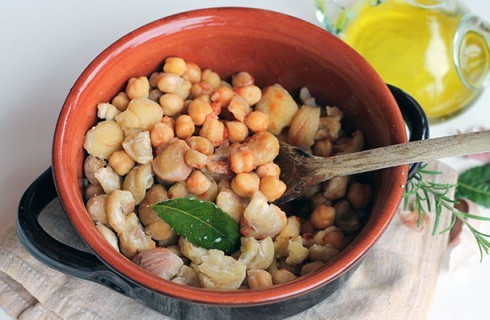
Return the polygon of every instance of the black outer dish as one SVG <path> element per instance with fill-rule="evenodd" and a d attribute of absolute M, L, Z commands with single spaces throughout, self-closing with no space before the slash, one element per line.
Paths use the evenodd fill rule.
<path fill-rule="evenodd" d="M 68 246 L 55 239 L 42 228 L 39 222 L 39 216 L 41 212 L 57 195 L 52 173 L 50 167 L 39 177 L 32 184 L 26 191 L 20 201 L 16 226 L 18 236 L 21 242 L 28 252 L 45 265 L 69 275 L 99 283 L 131 298 L 140 301 L 147 306 L 161 313 L 177 319 L 248 319 L 264 314 L 269 319 L 282 319 L 305 310 L 317 304 L 332 294 L 347 281 L 359 266 L 360 261 L 332 282 L 314 290 L 287 300 L 269 304 L 239 307 L 209 305 L 191 302 L 167 296 L 146 288 L 119 273 L 104 263 L 95 255 Z M 409 129 L 410 141 L 421 140 L 428 138 L 428 124 L 426 116 L 416 101 L 401 90 L 389 85 L 391 91 L 397 101 Z M 410 178 L 420 164 L 412 164 L 409 173 Z"/>

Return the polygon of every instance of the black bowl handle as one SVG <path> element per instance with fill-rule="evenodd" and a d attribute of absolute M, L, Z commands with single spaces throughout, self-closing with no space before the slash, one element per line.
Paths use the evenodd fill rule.
<path fill-rule="evenodd" d="M 409 141 L 425 140 L 429 138 L 429 123 L 425 114 L 422 108 L 416 100 L 404 91 L 394 86 L 387 84 L 396 101 L 401 111 L 407 127 L 409 135 Z M 420 162 L 416 163 L 409 164 L 409 170 L 408 179 L 411 179 L 417 171 L 421 164 Z"/>
<path fill-rule="evenodd" d="M 27 251 L 38 260 L 48 266 L 54 269 L 69 275 L 99 283 L 128 296 L 132 298 L 134 285 L 124 279 L 102 262 L 98 257 L 93 254 L 68 246 L 54 238 L 45 231 L 39 222 L 39 217 L 41 212 L 57 195 L 51 168 L 49 168 L 42 175 L 37 178 L 25 192 L 20 201 L 16 225 L 16 230 L 20 241 Z"/>

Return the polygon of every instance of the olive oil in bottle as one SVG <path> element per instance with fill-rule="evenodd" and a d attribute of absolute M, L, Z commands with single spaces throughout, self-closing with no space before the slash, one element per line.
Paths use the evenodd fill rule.
<path fill-rule="evenodd" d="M 478 91 L 468 88 L 460 79 L 453 60 L 453 40 L 462 14 L 458 6 L 450 12 L 412 4 L 415 1 L 395 0 L 386 0 L 377 5 L 372 5 L 371 1 L 361 1 L 358 5 L 355 16 L 346 23 L 339 36 L 363 56 L 372 65 L 385 81 L 404 90 L 413 96 L 421 105 L 431 121 L 441 119 L 458 111 L 469 104 L 477 95 Z M 479 78 L 479 70 L 487 70 L 489 58 L 480 36 L 470 34 L 465 37 L 466 69 L 473 70 L 474 77 Z"/>

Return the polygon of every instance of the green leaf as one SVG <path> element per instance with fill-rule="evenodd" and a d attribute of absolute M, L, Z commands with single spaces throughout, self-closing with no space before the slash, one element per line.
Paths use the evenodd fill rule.
<path fill-rule="evenodd" d="M 237 250 L 240 244 L 240 234 L 239 225 L 225 212 L 218 207 L 212 202 L 196 199 L 182 198 L 168 200 L 152 205 L 152 209 L 166 222 L 172 227 L 175 232 L 197 246 L 208 249 L 218 249 L 230 254 Z"/>
<path fill-rule="evenodd" d="M 485 207 L 490 208 L 490 163 L 485 165 L 469 169 L 461 174 L 458 179 L 458 185 L 456 191 L 456 197 L 469 199 L 476 203 Z"/>

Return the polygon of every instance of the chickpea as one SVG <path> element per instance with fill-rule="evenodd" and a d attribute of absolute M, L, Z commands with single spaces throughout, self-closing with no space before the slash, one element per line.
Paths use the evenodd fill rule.
<path fill-rule="evenodd" d="M 313 211 L 310 219 L 314 225 L 317 229 L 324 229 L 333 226 L 335 219 L 335 208 L 330 206 L 327 206 L 322 204 L 318 206 L 313 210 Z"/>
<path fill-rule="evenodd" d="M 193 264 L 197 265 L 201 264 L 203 260 L 202 261 L 203 256 L 207 255 L 208 251 L 207 249 L 201 247 L 195 246 L 195 245 L 188 241 L 183 237 L 179 237 L 178 244 L 180 251 L 182 255 L 190 260 Z"/>
<path fill-rule="evenodd" d="M 168 116 L 163 116 L 160 121 L 160 122 L 169 126 L 170 127 L 175 131 L 175 119 Z"/>
<path fill-rule="evenodd" d="M 302 264 L 305 259 L 308 258 L 309 250 L 309 249 L 304 247 L 303 244 L 303 240 L 301 236 L 298 236 L 288 241 L 287 252 L 287 257 L 285 261 L 288 265 L 295 266 Z"/>
<path fill-rule="evenodd" d="M 85 176 L 90 183 L 90 184 L 94 185 L 98 185 L 100 184 L 98 180 L 96 179 L 95 174 L 98 170 L 106 166 L 106 161 L 97 158 L 91 155 L 88 155 L 84 162 L 84 172 Z"/>
<path fill-rule="evenodd" d="M 315 208 L 316 208 L 321 205 L 331 205 L 324 195 L 322 194 L 324 193 L 319 192 L 311 197 L 310 202 L 312 207 Z"/>
<path fill-rule="evenodd" d="M 287 222 L 286 213 L 277 206 L 273 204 L 268 204 L 267 199 L 260 191 L 256 191 L 252 196 L 248 205 L 243 212 L 242 218 L 240 221 L 240 231 L 244 237 L 253 237 L 256 239 L 263 239 L 269 236 L 273 238 L 286 226 Z M 243 175 L 248 173 L 239 173 Z"/>
<path fill-rule="evenodd" d="M 325 182 L 324 187 L 324 193 L 323 193 L 326 198 L 332 200 L 337 200 L 343 198 L 346 192 L 348 181 L 348 177 L 346 176 L 343 176 L 339 177 L 335 177 Z"/>
<path fill-rule="evenodd" d="M 162 74 L 162 72 L 154 72 L 150 75 L 149 79 L 149 83 L 151 88 L 157 88 L 158 86 L 158 81 Z"/>
<path fill-rule="evenodd" d="M 110 245 L 118 252 L 120 252 L 118 243 L 118 239 L 116 235 L 113 230 L 109 228 L 105 225 L 99 222 L 96 222 L 95 226 L 98 232 L 102 235 L 105 240 L 107 240 Z"/>
<path fill-rule="evenodd" d="M 86 206 L 88 212 L 93 222 L 99 222 L 103 224 L 108 224 L 107 215 L 105 211 L 105 203 L 108 196 L 108 195 L 104 194 L 100 194 L 93 197 L 88 200 Z"/>
<path fill-rule="evenodd" d="M 309 249 L 309 257 L 311 261 L 316 261 L 327 262 L 329 261 L 339 254 L 339 250 L 335 248 L 330 244 L 321 245 L 317 244 L 313 244 Z"/>
<path fill-rule="evenodd" d="M 235 152 L 232 151 L 229 158 L 230 166 L 233 172 L 237 173 L 246 173 L 251 172 L 254 168 L 254 158 L 253 153 L 247 150 L 240 150 Z"/>
<path fill-rule="evenodd" d="M 125 92 L 121 92 L 113 98 L 111 102 L 112 105 L 116 106 L 117 109 L 122 112 L 123 111 L 125 111 L 129 103 L 129 99 L 130 100 Z"/>
<path fill-rule="evenodd" d="M 151 89 L 149 93 L 148 98 L 149 99 L 158 103 L 160 98 L 163 94 L 159 89 Z"/>
<path fill-rule="evenodd" d="M 260 180 L 258 176 L 254 173 L 239 173 L 233 178 L 231 183 L 231 187 L 234 192 L 241 197 L 246 198 L 250 198 L 255 192 L 259 190 Z"/>
<path fill-rule="evenodd" d="M 144 199 L 140 203 L 138 209 L 138 215 L 141 222 L 145 226 L 153 223 L 161 219 L 157 214 L 150 206 L 154 204 L 168 199 L 167 191 L 165 189 L 161 184 L 154 184 L 146 193 Z"/>
<path fill-rule="evenodd" d="M 280 269 L 284 269 L 296 275 L 297 274 L 299 274 L 300 268 L 302 266 L 294 266 L 290 265 L 285 262 L 285 259 L 278 259 L 277 262 L 277 268 Z"/>
<path fill-rule="evenodd" d="M 212 113 L 211 114 L 213 117 L 218 116 L 222 113 L 223 109 L 222 104 L 219 102 L 211 102 Z"/>
<path fill-rule="evenodd" d="M 354 209 L 362 209 L 366 207 L 369 203 L 371 199 L 372 195 L 372 189 L 370 185 L 356 182 L 351 185 L 347 194 L 347 199 L 351 204 Z"/>
<path fill-rule="evenodd" d="M 150 163 L 153 159 L 152 149 L 151 146 L 150 133 L 147 131 L 142 131 L 134 135 L 128 135 L 123 143 L 123 148 L 132 159 L 138 163 L 142 164 L 146 164 Z"/>
<path fill-rule="evenodd" d="M 275 135 L 279 135 L 284 128 L 290 125 L 294 116 L 298 110 L 298 106 L 295 101 L 285 89 L 279 83 L 264 89 L 261 100 L 255 104 L 255 111 L 261 111 L 269 115 L 269 121 L 270 119 L 268 130 Z"/>
<path fill-rule="evenodd" d="M 202 82 L 194 83 L 192 86 L 190 92 L 191 96 L 195 98 L 199 97 L 203 95 L 208 95 L 212 94 L 213 90 L 212 86 L 208 83 L 204 81 L 200 81 Z"/>
<path fill-rule="evenodd" d="M 230 167 L 228 159 L 230 152 L 229 144 L 226 139 L 225 142 L 216 149 L 214 154 L 208 157 L 208 162 L 206 166 L 206 170 L 211 174 L 217 177 L 230 177 L 234 174 Z"/>
<path fill-rule="evenodd" d="M 92 197 L 103 194 L 105 193 L 102 187 L 99 183 L 97 180 L 98 185 L 89 184 L 85 189 L 84 196 L 85 201 L 87 201 L 91 199 Z"/>
<path fill-rule="evenodd" d="M 343 118 L 343 112 L 337 107 L 333 106 L 327 106 L 326 109 L 327 116 L 334 118 L 338 118 L 340 120 L 344 119 Z"/>
<path fill-rule="evenodd" d="M 357 232 L 361 227 L 359 216 L 352 209 L 350 203 L 346 200 L 342 200 L 338 202 L 334 205 L 336 210 L 335 225 L 339 227 L 343 231 L 348 234 Z"/>
<path fill-rule="evenodd" d="M 150 164 L 146 164 L 142 165 L 139 165 L 133 168 L 126 176 L 123 182 L 122 187 L 123 190 L 127 190 L 131 192 L 134 198 L 135 203 L 138 204 L 143 200 L 146 194 L 146 190 L 150 188 L 153 185 L 154 181 L 152 169 Z"/>
<path fill-rule="evenodd" d="M 205 175 L 211 182 L 210 188 L 206 191 L 203 193 L 194 196 L 199 199 L 205 201 L 209 201 L 216 202 L 216 200 L 218 193 L 218 185 L 214 179 L 209 175 Z"/>
<path fill-rule="evenodd" d="M 239 121 L 229 121 L 225 123 L 227 131 L 228 131 L 228 139 L 229 139 L 231 143 L 242 143 L 248 136 L 248 127 L 243 123 Z"/>
<path fill-rule="evenodd" d="M 176 120 L 176 125 L 175 132 L 178 138 L 184 139 L 190 137 L 194 133 L 195 129 L 195 125 L 192 119 L 189 115 L 180 115 Z"/>
<path fill-rule="evenodd" d="M 287 222 L 283 229 L 279 231 L 281 232 L 274 238 L 277 240 L 281 239 L 288 240 L 298 237 L 300 233 L 300 229 L 301 223 L 300 219 L 296 216 L 291 216 L 287 218 Z"/>
<path fill-rule="evenodd" d="M 117 190 L 121 188 L 121 177 L 109 166 L 108 166 L 98 170 L 95 174 L 95 177 L 99 182 L 103 189 L 106 194 L 110 194 L 111 193 L 115 190 Z"/>
<path fill-rule="evenodd" d="M 220 145 L 223 142 L 225 129 L 223 122 L 217 119 L 208 117 L 205 121 L 199 133 L 200 136 L 207 139 L 216 147 Z"/>
<path fill-rule="evenodd" d="M 197 266 L 200 282 L 203 288 L 223 290 L 231 290 L 238 289 L 242 283 L 246 275 L 246 266 L 241 262 L 236 260 L 229 256 L 225 256 L 222 250 L 211 249 L 206 254 L 202 256 L 202 263 Z M 222 271 L 226 269 L 226 273 Z"/>
<path fill-rule="evenodd" d="M 328 157 L 332 155 L 333 151 L 333 147 L 332 142 L 328 139 L 324 139 L 316 142 L 313 146 L 312 150 L 314 155 L 324 157 Z"/>
<path fill-rule="evenodd" d="M 150 85 L 147 77 L 141 76 L 143 77 L 129 79 L 126 89 L 126 93 L 129 99 L 140 98 L 147 98 L 149 93 L 150 87 Z"/>
<path fill-rule="evenodd" d="M 159 90 L 165 93 L 173 93 L 177 91 L 179 87 L 183 84 L 184 80 L 179 76 L 177 74 L 171 73 L 164 73 L 166 72 L 162 73 L 158 79 L 157 86 Z"/>
<path fill-rule="evenodd" d="M 189 192 L 187 188 L 187 186 L 185 182 L 178 182 L 174 184 L 168 189 L 168 197 L 171 199 L 188 197 L 189 196 Z"/>
<path fill-rule="evenodd" d="M 362 133 L 358 130 L 356 130 L 352 135 L 352 137 L 350 138 L 345 137 L 338 140 L 336 144 L 333 145 L 334 150 L 337 155 L 352 153 L 355 152 L 360 151 L 365 148 L 364 147 L 365 142 L 364 141 L 364 137 Z"/>
<path fill-rule="evenodd" d="M 211 94 L 205 94 L 195 98 L 196 99 L 206 103 L 211 103 L 212 101 L 210 95 Z"/>
<path fill-rule="evenodd" d="M 303 276 L 314 272 L 318 270 L 323 266 L 324 266 L 324 263 L 320 261 L 315 261 L 304 265 L 301 269 L 300 272 L 300 276 Z"/>
<path fill-rule="evenodd" d="M 338 139 L 340 134 L 341 124 L 339 117 L 321 117 L 319 125 L 317 131 L 315 135 L 314 140 L 319 140 L 328 139 L 334 141 Z"/>
<path fill-rule="evenodd" d="M 220 81 L 220 86 L 224 86 L 229 88 L 233 90 L 233 88 L 230 82 L 223 80 Z"/>
<path fill-rule="evenodd" d="M 168 143 L 173 139 L 175 134 L 173 129 L 168 125 L 163 123 L 158 123 L 151 129 L 150 134 L 150 138 L 152 147 L 156 148 L 160 146 Z"/>
<path fill-rule="evenodd" d="M 257 167 L 256 170 L 257 175 L 262 179 L 263 177 L 268 176 L 279 178 L 281 173 L 280 168 L 278 165 L 272 162 L 269 162 L 264 164 Z"/>
<path fill-rule="evenodd" d="M 221 103 L 222 106 L 227 106 L 234 95 L 234 91 L 230 87 L 221 85 L 211 96 L 212 101 Z"/>
<path fill-rule="evenodd" d="M 160 105 L 154 101 L 147 98 L 135 98 L 130 101 L 127 109 L 123 112 L 116 116 L 116 121 L 119 126 L 124 129 L 135 129 L 148 130 L 152 128 L 156 123 L 160 122 L 163 115 L 163 111 Z"/>
<path fill-rule="evenodd" d="M 188 111 L 187 111 L 189 115 L 192 119 L 195 124 L 199 126 L 203 125 L 208 115 L 209 116 L 213 111 L 213 110 L 210 103 L 202 100 L 200 99 L 195 99 L 193 100 L 192 100 L 188 107 Z"/>
<path fill-rule="evenodd" d="M 185 154 L 190 148 L 183 140 L 175 139 L 168 144 L 163 147 L 165 147 L 154 159 L 152 163 L 153 172 L 162 180 L 168 182 L 174 182 L 185 181 L 191 173 L 193 169 L 185 163 Z"/>
<path fill-rule="evenodd" d="M 303 239 L 303 245 L 304 247 L 309 249 L 313 244 L 315 244 L 314 240 L 312 236 L 312 233 L 304 233 L 302 237 Z M 313 228 L 314 228 L 312 224 L 311 226 Z"/>
<path fill-rule="evenodd" d="M 244 122 L 245 118 L 250 112 L 251 110 L 249 105 L 246 100 L 241 97 L 237 95 L 234 95 L 230 101 L 228 106 L 227 108 L 229 112 L 233 115 L 235 119 L 241 122 Z"/>
<path fill-rule="evenodd" d="M 211 181 L 199 170 L 194 170 L 188 178 L 187 177 L 186 183 L 188 191 L 195 195 L 203 194 L 205 192 L 211 187 Z"/>
<path fill-rule="evenodd" d="M 127 191 L 120 190 L 116 190 L 105 198 L 104 207 L 108 223 L 109 223 L 113 230 L 114 230 L 119 234 L 123 232 L 125 227 L 127 215 L 133 212 L 135 208 L 135 202 L 131 192 Z"/>
<path fill-rule="evenodd" d="M 220 188 L 219 192 L 216 198 L 216 205 L 228 214 L 235 222 L 239 222 L 243 214 L 246 204 L 245 200 L 241 198 L 229 187 L 225 188 Z"/>
<path fill-rule="evenodd" d="M 88 153 L 93 156 L 102 159 L 109 159 L 113 152 L 122 149 L 122 143 L 124 139 L 124 133 L 117 123 L 111 120 L 106 120 L 100 122 L 86 133 L 84 140 L 83 146 Z"/>
<path fill-rule="evenodd" d="M 276 285 L 286 283 L 294 280 L 298 277 L 291 272 L 287 270 L 283 269 L 280 269 L 275 272 L 272 275 L 273 284 Z"/>
<path fill-rule="evenodd" d="M 331 244 L 335 249 L 340 250 L 344 249 L 347 245 L 347 240 L 345 236 L 340 229 L 335 227 L 334 229 L 324 235 L 322 240 L 324 244 Z"/>
<path fill-rule="evenodd" d="M 197 83 L 201 81 L 201 68 L 196 64 L 191 62 L 187 62 L 186 67 L 186 69 L 182 76 L 184 79 L 189 81 L 193 84 Z"/>
<path fill-rule="evenodd" d="M 242 72 L 244 71 L 236 73 L 232 77 L 232 83 L 233 87 L 243 87 L 251 85 L 254 85 L 254 78 L 247 72 Z"/>
<path fill-rule="evenodd" d="M 192 85 L 191 81 L 185 80 L 183 82 L 177 89 L 174 93 L 181 97 L 183 99 L 187 99 L 189 96 L 191 91 Z"/>
<path fill-rule="evenodd" d="M 269 202 L 272 202 L 278 199 L 283 195 L 286 190 L 286 186 L 285 183 L 278 178 L 273 176 L 264 176 L 260 181 L 260 185 L 259 189 L 266 197 Z"/>
<path fill-rule="evenodd" d="M 252 289 L 265 289 L 271 287 L 272 287 L 273 283 L 271 274 L 268 272 L 264 270 L 258 269 L 247 270 L 247 283 L 249 288 Z"/>
<path fill-rule="evenodd" d="M 256 132 L 267 130 L 269 123 L 269 116 L 266 114 L 260 111 L 253 111 L 246 116 L 244 121 L 247 126 L 251 131 Z"/>
<path fill-rule="evenodd" d="M 122 233 L 119 233 L 119 241 L 121 253 L 128 258 L 132 259 L 137 253 L 149 250 L 155 248 L 156 244 L 149 236 L 145 235 L 144 231 L 135 213 L 130 213 L 126 219 L 124 228 Z"/>
<path fill-rule="evenodd" d="M 171 116 L 173 116 L 181 112 L 184 107 L 184 100 L 178 95 L 174 93 L 165 93 L 167 94 L 163 94 L 159 99 L 159 102 L 164 112 L 164 115 Z"/>
<path fill-rule="evenodd" d="M 97 116 L 98 118 L 106 120 L 114 120 L 115 118 L 120 112 L 115 106 L 109 103 L 98 103 L 97 106 L 97 111 L 98 109 Z"/>
<path fill-rule="evenodd" d="M 165 60 L 165 63 L 163 67 L 163 71 L 165 72 L 177 74 L 177 75 L 182 76 L 185 72 L 187 69 L 187 65 L 183 58 L 177 57 L 170 57 Z"/>
<path fill-rule="evenodd" d="M 301 224 L 301 233 L 303 236 L 304 240 L 308 240 L 306 236 L 306 235 L 310 235 L 314 233 L 316 229 L 312 221 L 310 220 L 308 220 Z"/>
<path fill-rule="evenodd" d="M 200 283 L 199 278 L 197 273 L 193 268 L 189 267 L 186 265 L 182 265 L 180 269 L 179 268 L 179 273 L 170 281 L 177 283 L 194 287 L 200 287 Z"/>
<path fill-rule="evenodd" d="M 185 157 L 185 162 L 190 166 L 194 168 L 201 169 L 205 167 L 207 163 L 207 155 L 204 154 L 196 150 L 192 149 L 191 149 L 186 152 Z"/>
<path fill-rule="evenodd" d="M 153 240 L 160 241 L 166 241 L 175 237 L 175 233 L 172 229 L 169 224 L 167 224 L 164 220 L 160 219 L 148 225 L 147 225 L 144 230 L 146 235 L 150 236 Z"/>
<path fill-rule="evenodd" d="M 198 136 L 193 136 L 186 139 L 186 143 L 193 149 L 197 151 L 206 155 L 212 155 L 214 152 L 214 147 L 212 143 L 210 141 L 205 138 Z"/>
<path fill-rule="evenodd" d="M 254 85 L 250 85 L 248 86 L 240 87 L 236 89 L 235 90 L 236 93 L 246 100 L 249 105 L 252 106 L 256 104 L 260 100 L 262 96 L 262 92 L 260 88 Z"/>
<path fill-rule="evenodd" d="M 220 76 L 215 72 L 210 69 L 204 69 L 206 70 L 202 71 L 201 79 L 209 84 L 213 89 L 217 89 L 219 86 L 221 82 Z"/>
<path fill-rule="evenodd" d="M 255 133 L 247 144 L 247 147 L 253 152 L 255 161 L 254 164 L 256 167 L 269 162 L 272 162 L 279 153 L 279 143 L 278 139 L 274 135 L 267 131 L 262 131 Z"/>
<path fill-rule="evenodd" d="M 114 170 L 118 175 L 123 176 L 127 175 L 131 169 L 135 166 L 136 162 L 129 156 L 127 152 L 123 150 L 119 150 L 114 152 L 109 159 L 109 164 Z"/>

